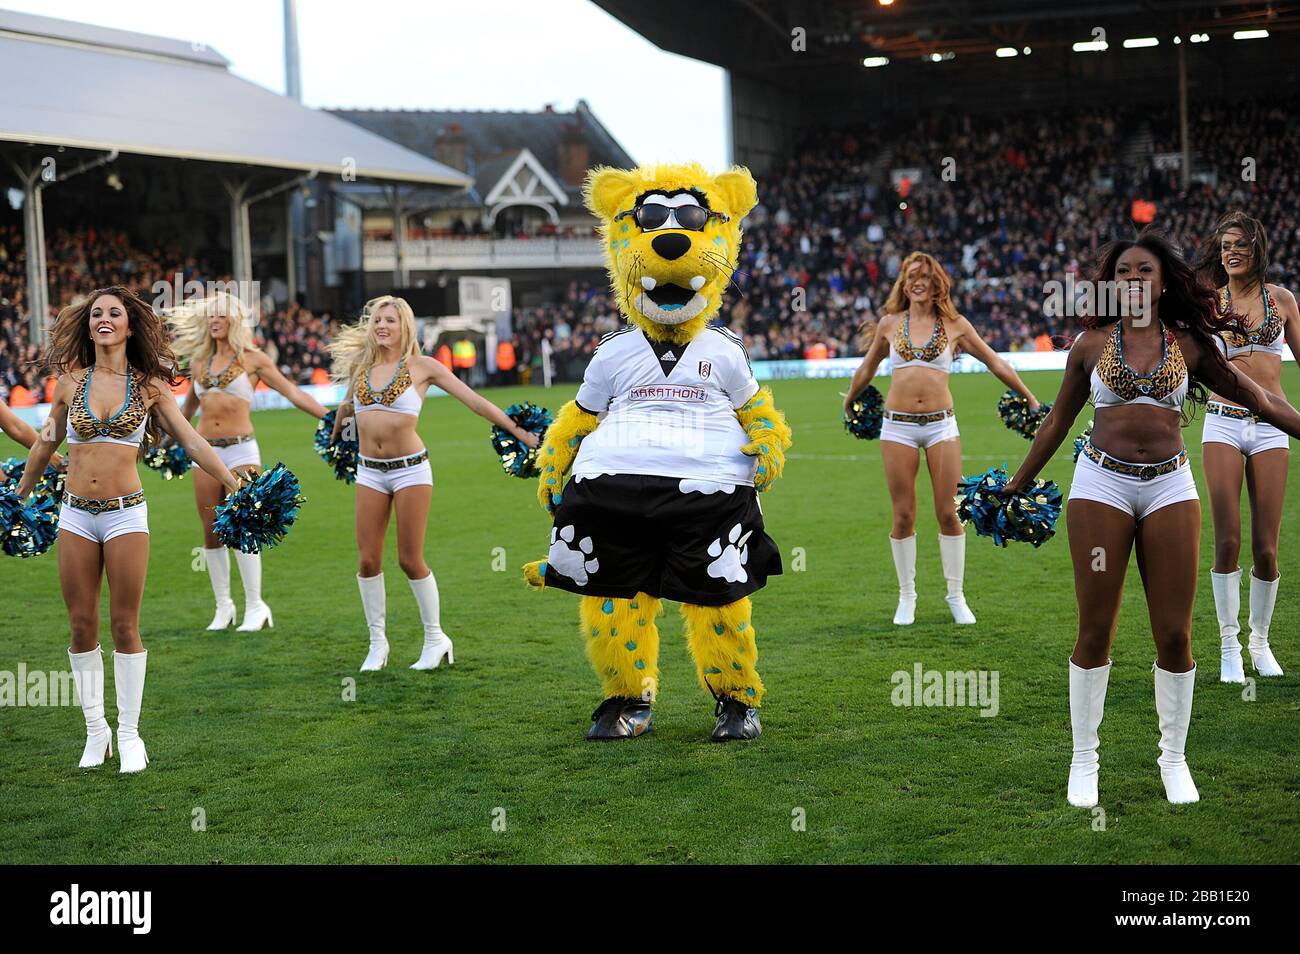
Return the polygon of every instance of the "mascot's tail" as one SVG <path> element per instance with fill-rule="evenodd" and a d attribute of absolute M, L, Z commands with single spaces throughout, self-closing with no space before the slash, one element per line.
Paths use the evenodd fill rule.
<path fill-rule="evenodd" d="M 528 585 L 537 589 L 542 589 L 545 585 L 545 576 L 547 568 L 547 560 L 539 560 L 525 564 L 522 568 L 525 581 Z"/>

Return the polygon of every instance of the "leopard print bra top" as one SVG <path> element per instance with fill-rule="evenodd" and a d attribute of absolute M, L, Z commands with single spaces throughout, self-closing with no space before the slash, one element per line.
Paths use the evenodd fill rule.
<path fill-rule="evenodd" d="M 194 384 L 195 394 L 201 398 L 208 391 L 220 391 L 250 403 L 253 399 L 254 389 L 251 381 L 239 357 L 235 357 L 219 375 L 212 374 L 213 359 L 209 358 L 204 373 L 194 375 Z"/>
<path fill-rule="evenodd" d="M 1260 352 L 1282 356 L 1284 344 L 1284 324 L 1271 293 L 1265 285 L 1262 292 L 1265 313 L 1264 320 L 1254 327 L 1248 329 L 1237 320 L 1220 331 L 1221 341 L 1220 348 L 1228 359 L 1240 356 Z M 1231 310 L 1231 298 L 1228 287 L 1219 289 L 1219 302 L 1220 314 L 1229 314 Z"/>
<path fill-rule="evenodd" d="M 70 445 L 88 443 L 111 443 L 138 447 L 143 441 L 148 413 L 141 392 L 141 383 L 137 374 L 128 368 L 125 399 L 117 412 L 103 420 L 96 417 L 88 406 L 89 391 L 95 368 L 92 366 L 78 385 L 67 413 L 67 440 Z"/>
<path fill-rule="evenodd" d="M 1187 395 L 1189 381 L 1185 361 L 1176 339 L 1171 331 L 1165 328 L 1162 337 L 1162 357 L 1156 368 L 1145 374 L 1139 373 L 1128 364 L 1124 357 L 1122 334 L 1122 322 L 1118 322 L 1105 344 L 1090 377 L 1093 404 L 1098 408 L 1128 404 L 1149 404 L 1180 411 Z"/>
<path fill-rule="evenodd" d="M 389 383 L 379 391 L 374 390 L 370 381 L 370 367 L 358 377 L 355 389 L 355 412 L 359 414 L 368 411 L 381 410 L 418 416 L 423 402 L 413 385 L 413 380 L 409 370 L 407 357 L 402 357 Z"/>
<path fill-rule="evenodd" d="M 935 326 L 930 338 L 925 345 L 918 348 L 912 344 L 910 333 L 910 315 L 908 315 L 891 342 L 891 371 L 901 368 L 916 366 L 926 367 L 944 372 L 949 372 L 953 356 L 942 318 L 936 317 Z"/>

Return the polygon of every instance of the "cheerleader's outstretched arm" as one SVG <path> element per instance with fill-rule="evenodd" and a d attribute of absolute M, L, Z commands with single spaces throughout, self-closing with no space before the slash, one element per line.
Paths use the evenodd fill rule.
<path fill-rule="evenodd" d="M 153 379 L 146 387 L 146 399 L 149 403 L 151 412 L 156 414 L 162 427 L 169 433 L 199 467 L 219 482 L 230 492 L 239 489 L 240 481 L 222 462 L 211 445 L 196 432 L 176 403 L 166 383 L 160 379 Z"/>
<path fill-rule="evenodd" d="M 497 406 L 480 395 L 458 378 L 440 362 L 427 356 L 422 356 L 413 363 L 425 375 L 424 379 L 437 386 L 480 416 L 509 433 L 530 448 L 537 446 L 538 440 L 536 435 L 520 427 Z"/>
<path fill-rule="evenodd" d="M 998 355 L 982 338 L 967 319 L 961 318 L 962 328 L 961 341 L 962 349 L 986 365 L 990 372 L 1014 391 L 1025 397 L 1033 410 L 1039 406 L 1039 401 L 1011 365 Z"/>
<path fill-rule="evenodd" d="M 1263 420 L 1292 436 L 1300 439 L 1300 412 L 1284 399 L 1262 388 L 1249 377 L 1241 373 L 1231 364 L 1196 343 L 1179 338 L 1185 358 L 1189 350 L 1195 354 L 1194 364 L 1189 362 L 1195 376 L 1215 392 L 1246 408 Z"/>
<path fill-rule="evenodd" d="M 1086 332 L 1077 338 L 1069 353 L 1066 369 L 1058 395 L 1050 411 L 1039 427 L 1024 461 L 1006 485 L 1007 492 L 1024 492 L 1066 439 L 1077 417 L 1090 396 L 1089 369 L 1090 352 L 1096 347 L 1093 332 Z"/>
<path fill-rule="evenodd" d="M 326 408 L 283 375 L 272 360 L 263 352 L 254 350 L 246 353 L 250 366 L 262 381 L 289 400 L 294 406 L 319 420 L 327 415 Z"/>
<path fill-rule="evenodd" d="M 66 436 L 67 414 L 71 377 L 63 374 L 59 379 L 49 415 L 37 437 L 31 444 L 24 471 L 16 491 L 18 496 L 25 499 L 34 489 L 44 472 L 47 465 Z"/>
<path fill-rule="evenodd" d="M 888 354 L 888 335 L 881 333 L 885 319 L 881 319 L 876 328 L 876 332 L 866 354 L 853 376 L 843 404 L 845 412 L 849 413 L 852 405 L 863 391 L 869 386 L 875 375 L 880 364 Z"/>
<path fill-rule="evenodd" d="M 32 448 L 39 436 L 37 431 L 11 411 L 6 403 L 0 399 L 0 429 L 11 438 L 28 449 Z"/>

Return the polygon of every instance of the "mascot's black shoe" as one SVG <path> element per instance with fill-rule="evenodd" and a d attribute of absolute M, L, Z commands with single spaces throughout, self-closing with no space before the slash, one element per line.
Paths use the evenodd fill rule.
<path fill-rule="evenodd" d="M 640 699 L 624 697 L 611 697 L 602 702 L 592 715 L 593 724 L 586 735 L 586 739 L 596 741 L 630 739 L 649 732 L 652 727 L 652 716 L 650 703 Z"/>
<path fill-rule="evenodd" d="M 762 729 L 757 710 L 737 700 L 730 698 L 720 698 L 715 711 L 717 721 L 711 737 L 713 741 L 747 740 L 755 738 L 761 734 Z"/>

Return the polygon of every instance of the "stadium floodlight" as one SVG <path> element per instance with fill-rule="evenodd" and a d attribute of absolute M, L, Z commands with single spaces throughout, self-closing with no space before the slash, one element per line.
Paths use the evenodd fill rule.
<path fill-rule="evenodd" d="M 1025 46 L 1022 51 L 1024 55 L 1030 55 L 1032 51 L 1030 46 Z"/>
<path fill-rule="evenodd" d="M 1123 41 L 1123 47 L 1128 49 L 1154 47 L 1160 43 L 1157 37 L 1140 37 L 1138 38 L 1128 38 Z"/>
<path fill-rule="evenodd" d="M 1104 41 L 1081 41 L 1073 44 L 1071 49 L 1075 52 L 1098 52 L 1108 50 L 1108 43 Z"/>
<path fill-rule="evenodd" d="M 1189 38 L 1190 42 L 1195 43 L 1202 43 L 1210 41 L 1209 35 L 1205 33 L 1201 33 L 1199 34 L 1192 34 Z"/>
<path fill-rule="evenodd" d="M 894 0 L 878 0 L 878 4 L 883 7 L 893 6 Z"/>
<path fill-rule="evenodd" d="M 1233 34 L 1233 40 L 1244 40 L 1266 38 L 1270 35 L 1268 30 L 1264 29 L 1259 29 L 1255 30 L 1247 30 L 1235 31 Z"/>
<path fill-rule="evenodd" d="M 1009 47 L 1002 47 L 995 50 L 995 55 L 1000 58 L 1007 58 L 1019 56 L 1019 52 L 1017 49 Z"/>
<path fill-rule="evenodd" d="M 874 56 L 864 58 L 862 65 L 867 68 L 872 68 L 883 67 L 889 63 L 889 58 L 886 56 Z"/>
<path fill-rule="evenodd" d="M 955 59 L 956 54 L 951 51 L 947 51 L 940 53 L 932 53 L 925 57 L 927 59 L 931 62 L 938 62 L 947 61 Z"/>

